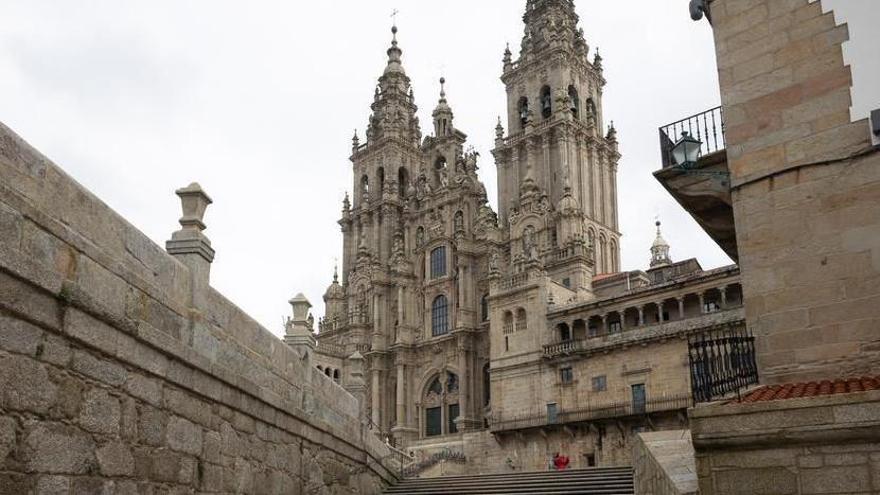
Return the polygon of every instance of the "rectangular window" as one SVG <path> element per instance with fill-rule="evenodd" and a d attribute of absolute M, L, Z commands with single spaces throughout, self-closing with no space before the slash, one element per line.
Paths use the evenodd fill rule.
<path fill-rule="evenodd" d="M 599 333 L 598 327 L 594 326 L 590 326 L 589 329 L 589 336 L 592 337 L 596 337 L 600 334 Z"/>
<path fill-rule="evenodd" d="M 435 407 L 425 409 L 426 421 L 426 428 L 425 435 L 429 437 L 434 436 L 438 436 L 442 434 L 442 412 L 440 407 Z"/>
<path fill-rule="evenodd" d="M 562 285 L 567 288 L 571 288 L 571 279 L 569 278 L 564 278 L 562 281 Z"/>
<path fill-rule="evenodd" d="M 632 386 L 632 398 L 633 412 L 637 414 L 638 413 L 644 413 L 646 410 L 646 392 L 644 384 L 637 384 Z"/>
<path fill-rule="evenodd" d="M 460 416 L 460 411 L 459 404 L 449 404 L 448 407 L 448 417 L 447 415 L 448 422 L 448 432 L 451 434 L 458 433 L 457 426 L 455 420 Z"/>
<path fill-rule="evenodd" d="M 558 411 L 556 403 L 547 404 L 547 420 L 548 424 L 556 424 L 558 421 Z"/>
<path fill-rule="evenodd" d="M 560 378 L 563 385 L 567 385 L 572 384 L 574 380 L 573 375 L 573 371 L 571 367 L 565 367 L 560 369 Z"/>
<path fill-rule="evenodd" d="M 613 334 L 614 333 L 619 333 L 622 331 L 622 327 L 621 322 L 611 322 L 609 326 L 609 332 Z"/>
<path fill-rule="evenodd" d="M 430 256 L 431 278 L 434 279 L 445 276 L 447 271 L 446 254 L 446 248 L 442 246 L 433 250 Z"/>
<path fill-rule="evenodd" d="M 704 305 L 704 313 L 712 313 L 720 311 L 720 306 L 717 302 L 711 301 L 710 302 L 706 302 Z"/>
<path fill-rule="evenodd" d="M 595 392 L 602 392 L 607 390 L 607 381 L 606 376 L 602 376 L 592 377 L 592 390 Z"/>

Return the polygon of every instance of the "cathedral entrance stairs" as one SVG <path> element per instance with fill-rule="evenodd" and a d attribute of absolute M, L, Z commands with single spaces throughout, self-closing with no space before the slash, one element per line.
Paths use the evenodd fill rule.
<path fill-rule="evenodd" d="M 463 476 L 421 479 L 406 479 L 386 490 L 384 494 L 431 495 L 471 495 L 514 494 L 603 495 L 634 495 L 633 473 L 631 468 L 593 468 L 577 470 L 534 472 L 514 472 L 502 474 Z"/>

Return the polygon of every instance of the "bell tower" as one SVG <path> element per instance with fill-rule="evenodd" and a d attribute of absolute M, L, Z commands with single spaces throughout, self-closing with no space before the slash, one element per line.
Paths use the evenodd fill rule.
<path fill-rule="evenodd" d="M 620 271 L 617 201 L 617 164 L 620 158 L 613 124 L 606 134 L 602 106 L 603 88 L 606 82 L 603 76 L 602 59 L 597 53 L 589 61 L 589 49 L 572 0 L 528 0 L 524 19 L 524 32 L 518 60 L 514 60 L 509 47 L 504 51 L 502 80 L 507 91 L 507 137 L 499 125 L 494 153 L 498 172 L 499 210 L 501 225 L 509 225 L 512 212 L 522 207 L 522 184 L 532 182 L 555 205 L 566 198 L 566 205 L 578 204 L 584 220 L 579 232 L 593 249 L 595 274 Z"/>

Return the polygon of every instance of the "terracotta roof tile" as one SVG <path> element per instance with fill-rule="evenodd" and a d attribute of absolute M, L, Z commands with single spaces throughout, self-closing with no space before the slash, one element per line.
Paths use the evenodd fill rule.
<path fill-rule="evenodd" d="M 827 380 L 819 382 L 795 383 L 762 387 L 751 392 L 741 400 L 745 403 L 749 403 L 803 398 L 861 392 L 875 390 L 880 390 L 880 377 L 864 377 L 860 378 L 841 379 L 833 381 Z"/>

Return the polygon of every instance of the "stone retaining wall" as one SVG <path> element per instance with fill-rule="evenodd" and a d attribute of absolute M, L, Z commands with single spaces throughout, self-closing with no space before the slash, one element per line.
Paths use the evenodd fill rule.
<path fill-rule="evenodd" d="M 113 493 L 378 493 L 394 476 L 382 464 L 389 451 L 362 427 L 356 400 L 313 367 L 310 356 L 293 351 L 211 287 L 200 287 L 187 266 L 168 254 L 5 127 L 0 125 L 0 448 L 0 494 Z"/>
<path fill-rule="evenodd" d="M 698 493 L 697 478 L 693 445 L 692 446 L 690 431 L 686 430 L 639 433 L 633 449 L 633 464 L 636 493 L 646 495 L 692 495 Z"/>
<path fill-rule="evenodd" d="M 691 423 L 699 476 L 700 493 L 712 495 L 741 495 L 872 494 L 880 493 L 880 391 L 744 404 L 722 404 L 702 406 L 691 410 Z"/>

